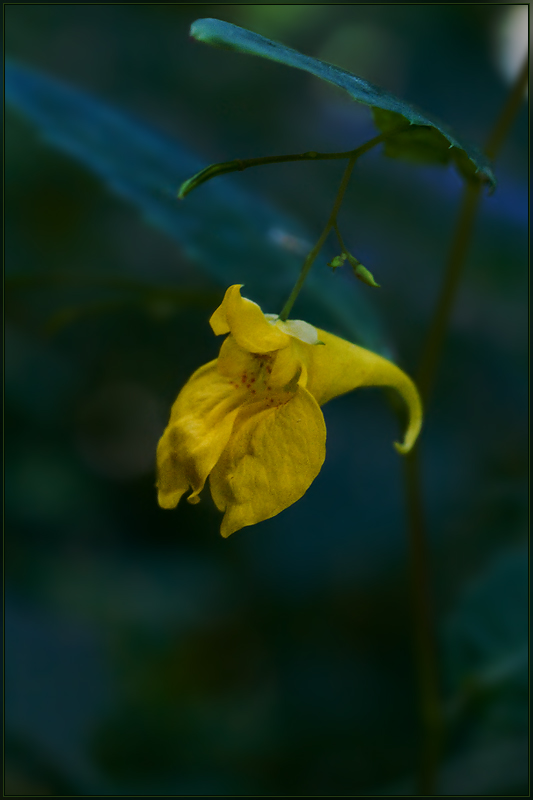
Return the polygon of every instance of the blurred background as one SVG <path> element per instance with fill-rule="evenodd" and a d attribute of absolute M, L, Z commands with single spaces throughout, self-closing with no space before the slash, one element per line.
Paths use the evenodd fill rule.
<path fill-rule="evenodd" d="M 246 293 L 270 312 L 279 311 L 308 242 L 316 241 L 329 213 L 344 164 L 329 162 L 266 166 L 204 186 L 180 204 L 171 198 L 181 181 L 209 162 L 278 153 L 346 150 L 375 135 L 369 110 L 315 78 L 267 61 L 207 47 L 188 39 L 189 25 L 198 17 L 222 18 L 344 67 L 434 114 L 481 147 L 500 110 L 527 43 L 528 7 L 509 5 L 9 5 L 5 8 L 7 57 L 116 109 L 130 121 L 114 142 L 80 120 L 80 128 L 107 161 L 82 159 L 68 141 L 52 149 L 18 101 L 6 114 L 6 410 L 5 665 L 7 794 L 373 795 L 413 793 L 419 745 L 402 466 L 391 444 L 399 431 L 386 396 L 378 388 L 357 392 L 326 405 L 327 463 L 303 499 L 277 517 L 222 541 L 219 516 L 206 489 L 199 506 L 163 511 L 156 505 L 154 451 L 177 392 L 195 368 L 216 356 L 219 346 L 207 322 L 229 284 L 245 282 Z M 444 794 L 527 794 L 528 788 L 528 597 L 527 538 L 528 122 L 526 101 L 495 168 L 499 188 L 484 198 L 422 440 L 424 500 L 430 534 L 444 709 L 448 726 L 439 789 Z M 413 374 L 440 284 L 463 187 L 454 169 L 405 164 L 373 151 L 358 164 L 339 219 L 346 243 L 383 287 L 373 291 L 350 276 L 330 273 L 322 256 L 313 268 L 328 289 L 302 295 L 293 313 L 387 353 Z"/>

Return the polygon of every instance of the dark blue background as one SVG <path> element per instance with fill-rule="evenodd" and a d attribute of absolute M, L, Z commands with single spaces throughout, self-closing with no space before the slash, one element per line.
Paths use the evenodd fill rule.
<path fill-rule="evenodd" d="M 6 762 L 8 794 L 118 794 L 339 795 L 411 793 L 418 756 L 415 668 L 413 663 L 402 464 L 391 444 L 399 433 L 386 393 L 368 388 L 324 407 L 328 433 L 326 465 L 303 499 L 277 517 L 222 541 L 218 533 L 220 517 L 206 491 L 199 506 L 163 511 L 155 504 L 154 449 L 177 391 L 196 367 L 217 355 L 218 344 L 206 323 L 228 284 L 245 280 L 249 295 L 273 313 L 284 303 L 286 275 L 302 256 L 264 243 L 253 255 L 257 220 L 317 238 L 331 207 L 343 165 L 333 162 L 265 166 L 199 190 L 175 210 L 181 245 L 150 224 L 76 160 L 44 144 L 24 117 L 9 110 L 6 120 Z M 345 67 L 435 114 L 481 146 L 509 91 L 496 66 L 495 40 L 507 8 L 489 4 L 320 6 L 21 5 L 5 7 L 7 55 L 116 107 L 161 134 L 181 165 L 284 152 L 345 150 L 374 135 L 369 112 L 326 84 L 278 65 L 200 45 L 188 39 L 189 24 L 198 17 L 218 16 Z M 498 190 L 484 198 L 422 439 L 423 481 L 431 546 L 444 708 L 448 725 L 440 789 L 449 795 L 527 792 L 527 116 L 525 103 L 496 167 Z M 353 297 L 354 330 L 414 373 L 440 284 L 461 194 L 461 181 L 454 171 L 390 161 L 374 151 L 358 164 L 339 219 L 347 243 L 383 287 L 376 292 L 317 263 L 346 312 Z M 305 293 L 293 313 L 322 326 L 336 315 Z M 155 176 L 162 192 L 190 175 Z M 165 228 L 157 208 L 151 220 Z"/>

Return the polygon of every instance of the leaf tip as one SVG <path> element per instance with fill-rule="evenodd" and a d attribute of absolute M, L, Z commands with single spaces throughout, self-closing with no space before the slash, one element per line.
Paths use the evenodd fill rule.
<path fill-rule="evenodd" d="M 235 47 L 232 36 L 237 28 L 237 26 L 219 19 L 211 18 L 200 18 L 192 23 L 189 32 L 190 37 L 200 42 L 225 49 L 235 49 Z"/>
<path fill-rule="evenodd" d="M 186 181 L 181 184 L 177 193 L 177 199 L 182 201 L 187 194 L 189 190 L 188 183 L 189 185 L 189 181 Z"/>
<path fill-rule="evenodd" d="M 189 32 L 190 37 L 195 39 L 199 41 L 204 41 L 205 31 L 205 23 L 210 23 L 212 20 L 209 18 L 201 18 L 193 22 L 190 27 Z"/>

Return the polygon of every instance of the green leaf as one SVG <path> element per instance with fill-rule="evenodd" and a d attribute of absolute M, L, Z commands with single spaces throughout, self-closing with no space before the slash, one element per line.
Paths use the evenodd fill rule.
<path fill-rule="evenodd" d="M 412 126 L 408 129 L 399 131 L 385 140 L 384 145 L 384 152 L 387 157 L 398 158 L 422 164 L 434 164 L 447 165 L 452 161 L 457 169 L 465 179 L 471 179 L 475 174 L 472 163 L 465 149 L 459 148 L 435 127 Z M 384 133 L 391 132 L 398 128 L 404 118 L 399 114 L 378 108 L 373 108 L 373 115 L 376 126 Z"/>
<path fill-rule="evenodd" d="M 465 591 L 447 625 L 445 638 L 448 678 L 454 695 L 449 708 L 450 715 L 454 721 L 470 718 L 482 727 L 485 736 L 514 736 L 527 734 L 528 713 L 528 556 L 526 551 L 520 549 L 501 556 Z"/>
<path fill-rule="evenodd" d="M 161 136 L 148 125 L 95 98 L 21 65 L 6 62 L 5 77 L 6 101 L 33 123 L 47 142 L 83 164 L 102 179 L 111 190 L 135 206 L 148 221 L 161 229 L 178 243 L 189 260 L 203 269 L 223 290 L 232 283 L 244 283 L 248 294 L 265 309 L 274 312 L 289 293 L 300 271 L 302 258 L 308 250 L 313 237 L 303 223 L 286 212 L 278 209 L 253 192 L 246 191 L 229 177 L 220 182 L 209 182 L 200 198 L 193 196 L 184 204 L 176 200 L 177 188 L 187 176 L 199 172 L 203 163 L 181 143 Z M 297 306 L 298 316 L 388 357 L 393 356 L 383 326 L 367 297 L 353 286 L 341 283 L 327 270 L 315 270 L 309 276 Z"/>
<path fill-rule="evenodd" d="M 475 146 L 459 138 L 450 128 L 431 116 L 380 88 L 349 72 L 326 62 L 304 55 L 293 49 L 225 21 L 214 19 L 200 19 L 193 23 L 190 30 L 191 36 L 204 43 L 247 54 L 260 56 L 310 73 L 347 91 L 354 100 L 369 106 L 374 110 L 374 119 L 378 128 L 384 133 L 400 122 L 403 126 L 407 122 L 411 127 L 396 135 L 386 153 L 392 156 L 411 159 L 416 153 L 423 160 L 446 164 L 452 157 L 462 173 L 469 178 L 476 177 L 487 182 L 494 188 L 496 182 L 488 158 Z"/>
<path fill-rule="evenodd" d="M 528 778 L 529 744 L 527 736 L 503 737 L 495 741 L 478 741 L 462 745 L 458 752 L 452 755 L 448 755 L 440 766 L 437 778 L 436 795 L 469 797 L 474 796 L 498 796 L 502 797 L 527 796 Z M 379 786 L 373 791 L 367 792 L 370 796 L 415 796 L 417 791 L 417 781 L 413 776 L 397 782 Z"/>

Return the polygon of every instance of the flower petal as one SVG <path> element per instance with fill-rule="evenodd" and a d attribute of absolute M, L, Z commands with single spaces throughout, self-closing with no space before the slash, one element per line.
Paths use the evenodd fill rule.
<path fill-rule="evenodd" d="M 321 344 L 321 341 L 318 336 L 318 332 L 316 328 L 307 322 L 300 320 L 292 320 L 282 321 L 278 319 L 275 324 L 283 331 L 287 333 L 291 336 L 305 343 L 313 345 Z"/>
<path fill-rule="evenodd" d="M 402 396 L 408 406 L 409 414 L 409 422 L 403 443 L 395 443 L 396 450 L 404 454 L 412 448 L 419 434 L 422 422 L 422 405 L 417 389 L 411 379 L 397 366 L 383 357 L 319 329 L 317 334 L 325 346 L 306 347 L 308 366 L 307 389 L 311 392 L 320 406 L 335 397 L 362 386 L 388 386 L 396 389 Z"/>
<path fill-rule="evenodd" d="M 225 513 L 220 533 L 226 537 L 243 527 L 251 525 L 274 516 L 301 498 L 320 470 L 325 457 L 326 430 L 322 413 L 314 398 L 301 386 L 290 400 L 277 408 L 265 408 L 265 403 L 256 403 L 242 409 L 236 421 L 230 441 L 210 476 L 211 491 L 217 507 Z"/>
<path fill-rule="evenodd" d="M 259 305 L 241 296 L 240 291 L 242 285 L 234 285 L 228 288 L 222 303 L 210 318 L 210 324 L 215 334 L 219 335 L 230 332 L 241 347 L 251 353 L 265 353 L 286 347 L 290 341 L 290 336 L 266 319 Z"/>
<path fill-rule="evenodd" d="M 251 371 L 254 367 L 254 357 L 246 350 L 239 346 L 239 345 L 231 334 L 226 337 L 222 343 L 217 361 L 217 367 L 220 374 L 234 381 L 240 381 L 243 375 Z"/>
<path fill-rule="evenodd" d="M 182 389 L 173 406 L 169 423 L 158 445 L 157 453 L 158 489 L 158 503 L 163 508 L 174 508 L 184 493 L 191 487 L 193 491 L 188 500 L 195 503 L 208 475 L 218 460 L 229 439 L 242 397 L 225 377 L 219 375 L 216 359 L 197 370 Z"/>

